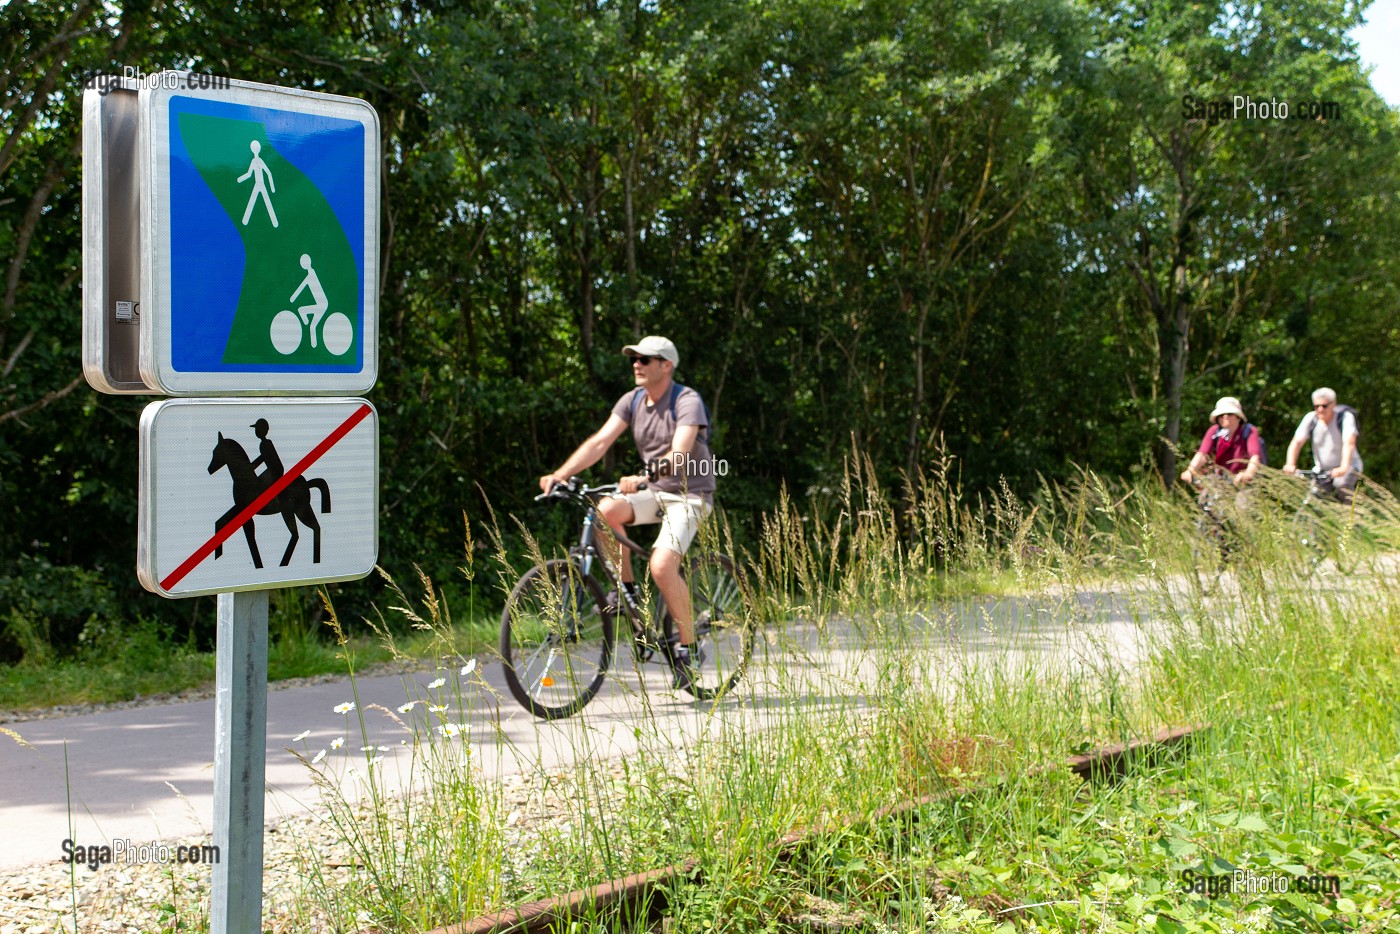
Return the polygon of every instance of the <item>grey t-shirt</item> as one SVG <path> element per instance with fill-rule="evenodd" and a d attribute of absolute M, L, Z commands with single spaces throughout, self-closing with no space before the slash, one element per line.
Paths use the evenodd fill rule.
<path fill-rule="evenodd" d="M 706 439 L 708 423 L 702 398 L 693 388 L 684 387 L 677 398 L 673 417 L 670 402 L 672 389 L 668 389 L 654 405 L 642 387 L 623 394 L 611 412 L 629 425 L 644 464 L 650 464 L 670 452 L 677 426 L 688 425 L 700 426 L 701 430 L 684 464 L 681 472 L 660 478 L 648 487 L 661 492 L 699 494 L 710 500 L 716 487 L 714 464 Z"/>
<path fill-rule="evenodd" d="M 1313 412 L 1304 416 L 1295 433 L 1295 440 L 1311 441 L 1316 470 L 1329 471 L 1341 465 L 1343 451 L 1343 443 L 1346 439 L 1357 435 L 1356 421 L 1350 412 L 1337 412 L 1329 425 L 1325 423 Z M 1359 451 L 1354 451 L 1351 466 L 1351 473 L 1361 473 L 1364 469 Z"/>

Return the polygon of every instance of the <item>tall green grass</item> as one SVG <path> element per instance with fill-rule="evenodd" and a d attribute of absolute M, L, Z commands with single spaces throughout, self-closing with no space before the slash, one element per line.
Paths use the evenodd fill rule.
<path fill-rule="evenodd" d="M 692 858 L 701 884 L 679 883 L 668 894 L 667 931 L 928 930 L 1387 930 L 1397 916 L 1400 809 L 1399 617 L 1393 548 L 1400 512 L 1382 491 L 1349 508 L 1323 504 L 1308 528 L 1327 531 L 1322 551 L 1295 535 L 1299 483 L 1271 472 L 1231 511 L 1229 560 L 1197 533 L 1194 498 L 1151 482 L 1121 485 L 1087 473 L 1022 501 L 1004 489 L 976 498 L 958 488 L 953 461 L 941 459 L 894 505 L 867 462 L 853 460 L 838 487 L 778 501 L 752 551 L 741 555 L 760 649 L 740 689 L 713 705 L 687 705 L 634 670 L 623 639 L 613 674 L 625 688 L 635 751 L 618 759 L 596 705 L 562 724 L 531 723 L 543 742 L 571 744 L 573 763 L 559 769 L 537 762 L 515 785 L 548 807 L 533 817 L 511 803 L 458 729 L 483 705 L 520 717 L 509 698 L 493 697 L 472 665 L 440 591 L 424 576 L 390 603 L 439 657 L 455 658 L 432 712 L 420 697 L 395 712 L 412 754 L 410 792 L 389 795 L 368 750 L 357 793 L 349 796 L 308 750 L 307 766 L 323 787 L 326 819 L 350 857 L 328 870 L 323 852 L 307 845 L 298 922 L 346 930 L 416 931 Z M 1210 723 L 1185 752 L 1141 761 L 1120 783 L 1085 786 L 1057 763 L 1092 746 L 1146 737 L 1164 725 Z M 1236 869 L 1265 874 L 1340 876 L 1344 897 L 1206 897 L 1183 890 L 1183 873 L 1212 877 Z M 496 575 L 502 587 L 555 548 L 533 541 L 523 554 L 506 554 L 499 535 L 491 567 L 477 567 L 470 542 L 463 573 Z M 568 930 L 648 930 L 642 922 L 596 913 Z M 893 819 L 871 820 L 875 812 L 924 796 L 931 802 Z M 701 544 L 734 550 L 723 521 L 714 521 Z M 388 653 L 398 651 L 389 626 L 374 621 Z"/>

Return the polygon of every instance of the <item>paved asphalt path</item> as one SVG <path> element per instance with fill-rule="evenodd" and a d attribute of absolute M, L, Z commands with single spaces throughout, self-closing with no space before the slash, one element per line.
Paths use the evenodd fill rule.
<path fill-rule="evenodd" d="M 637 722 L 658 722 L 681 742 L 714 724 L 708 707 L 670 690 L 664 668 L 648 664 L 638 676 L 622 644 L 606 687 L 581 716 L 554 723 L 540 722 L 520 709 L 505 691 L 498 664 L 484 658 L 467 677 L 460 676 L 460 659 L 448 670 L 357 679 L 358 709 L 347 716 L 333 712 L 337 705 L 357 699 L 348 680 L 268 692 L 267 821 L 317 808 L 319 794 L 307 765 L 287 750 L 293 746 L 309 758 L 327 749 L 322 767 L 349 795 L 360 785 L 352 770 L 366 767 L 360 722 L 391 786 L 403 787 L 411 753 L 406 722 L 470 722 L 466 740 L 487 776 L 537 768 L 568 768 L 577 756 L 624 756 L 637 745 Z M 86 845 L 124 839 L 138 845 L 158 840 L 180 843 L 207 843 L 212 833 L 214 701 L 210 699 L 8 725 L 28 746 L 0 734 L 0 870 L 57 860 L 64 838 Z M 1111 655 L 1131 665 L 1142 651 L 1141 628 L 1126 596 L 1101 593 L 1074 593 L 1064 596 L 965 601 L 914 615 L 926 635 L 913 650 L 929 667 L 960 663 L 1001 666 L 1039 659 L 1092 669 Z M 779 717 L 797 706 L 858 701 L 880 674 L 853 626 L 818 631 L 797 622 L 772 638 L 746 682 L 751 690 L 743 699 L 719 703 L 720 716 Z M 448 712 L 428 715 L 427 702 L 447 702 Z M 421 703 L 406 715 L 396 710 L 411 699 Z M 439 689 L 427 687 L 438 676 L 448 682 Z M 346 738 L 340 749 L 330 747 L 337 736 Z"/>

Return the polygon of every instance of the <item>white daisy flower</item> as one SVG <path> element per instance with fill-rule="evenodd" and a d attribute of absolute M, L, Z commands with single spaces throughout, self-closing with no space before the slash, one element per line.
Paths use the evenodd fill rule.
<path fill-rule="evenodd" d="M 343 737 L 338 737 L 333 739 L 331 743 L 331 749 L 338 749 L 343 746 L 345 741 Z"/>
<path fill-rule="evenodd" d="M 333 712 L 341 714 L 346 714 L 356 708 L 355 702 L 344 702 L 334 707 Z"/>
<path fill-rule="evenodd" d="M 445 712 L 447 709 L 446 705 L 433 705 L 428 707 L 429 712 L 440 713 Z"/>
<path fill-rule="evenodd" d="M 398 712 L 406 714 L 412 711 L 416 707 L 417 703 L 415 700 L 402 705 L 397 708 Z"/>
<path fill-rule="evenodd" d="M 445 685 L 446 681 L 444 678 L 438 678 L 428 684 L 428 689 L 436 689 Z"/>
<path fill-rule="evenodd" d="M 475 670 L 477 663 L 475 659 L 471 659 L 461 668 L 460 673 L 462 676 L 466 676 L 470 674 Z"/>
<path fill-rule="evenodd" d="M 368 765 L 372 767 L 377 764 L 382 762 L 384 757 L 381 755 L 377 755 L 369 760 Z"/>
<path fill-rule="evenodd" d="M 446 723 L 438 727 L 439 733 L 445 737 L 454 737 L 458 735 L 465 734 L 469 731 L 469 726 L 465 724 Z"/>
<path fill-rule="evenodd" d="M 293 738 L 292 742 L 299 742 L 307 738 L 310 734 L 311 730 L 305 730 Z"/>
<path fill-rule="evenodd" d="M 312 764 L 318 764 L 326 758 L 327 751 L 323 749 L 314 756 L 312 760 Z"/>

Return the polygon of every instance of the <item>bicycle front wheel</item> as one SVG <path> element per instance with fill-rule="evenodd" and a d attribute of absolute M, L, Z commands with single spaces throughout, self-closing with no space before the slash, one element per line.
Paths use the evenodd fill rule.
<path fill-rule="evenodd" d="M 573 561 L 558 558 L 533 567 L 522 576 L 511 591 L 502 614 L 499 646 L 507 687 L 516 700 L 538 717 L 549 720 L 570 716 L 584 707 L 597 694 L 606 676 L 613 654 L 615 613 L 606 609 L 599 585 Z"/>
<path fill-rule="evenodd" d="M 752 615 L 746 608 L 743 591 L 732 560 L 724 554 L 708 553 L 693 558 L 685 572 L 691 598 L 698 650 L 692 660 L 692 678 L 682 680 L 682 684 L 698 700 L 711 700 L 731 690 L 744 674 L 754 650 L 755 632 Z M 663 616 L 662 629 L 668 646 L 674 644 L 680 635 L 668 609 Z"/>
<path fill-rule="evenodd" d="M 1305 508 L 1298 511 L 1289 522 L 1289 536 L 1291 540 L 1291 548 L 1296 570 L 1305 576 L 1312 574 L 1327 556 L 1328 544 L 1320 518 Z"/>

